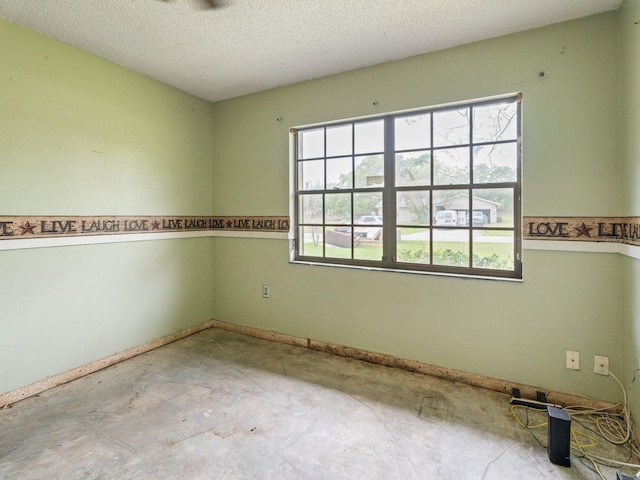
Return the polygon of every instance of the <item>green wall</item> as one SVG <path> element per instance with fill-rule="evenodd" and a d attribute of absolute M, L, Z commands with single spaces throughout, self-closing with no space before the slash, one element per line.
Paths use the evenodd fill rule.
<path fill-rule="evenodd" d="M 640 213 L 638 122 L 638 0 L 628 0 L 617 11 L 211 104 L 10 23 L 0 22 L 0 61 L 0 215 L 284 215 L 289 213 L 289 127 L 520 91 L 524 92 L 524 215 L 634 216 Z M 0 394 L 209 319 L 216 319 L 382 352 L 469 372 L 602 399 L 620 399 L 620 392 L 612 379 L 592 374 L 594 353 L 611 356 L 611 369 L 628 382 L 640 356 L 640 261 L 617 254 L 524 250 L 524 282 L 516 283 L 297 265 L 289 264 L 287 240 L 256 238 L 201 238 L 0 251 Z M 581 371 L 564 369 L 566 349 L 581 351 Z M 271 284 L 271 299 L 261 298 L 261 284 Z M 640 405 L 634 404 L 634 415 L 640 417 Z"/>
<path fill-rule="evenodd" d="M 620 48 L 620 85 L 621 149 L 622 215 L 640 216 L 640 91 L 638 87 L 640 83 L 640 0 L 626 0 L 619 12 Z M 640 260 L 636 258 L 623 257 L 623 296 L 622 300 L 623 362 L 624 370 L 622 374 L 626 384 L 631 382 L 633 371 L 640 367 Z M 635 382 L 631 390 L 632 412 L 635 419 L 640 419 L 640 391 Z"/>
<path fill-rule="evenodd" d="M 209 103 L 13 24 L 0 20 L 0 171 L 0 215 L 210 215 L 212 210 L 212 107 Z M 0 251 L 0 394 L 210 319 L 213 270 L 212 238 L 202 238 Z"/>
<path fill-rule="evenodd" d="M 621 257 L 616 254 L 524 250 L 524 282 L 516 283 L 379 272 L 288 264 L 288 243 L 284 240 L 215 238 L 214 317 L 221 320 L 382 352 L 464 371 L 602 399 L 618 399 L 620 392 L 612 379 L 593 374 L 593 354 L 609 355 L 613 372 L 621 372 Z M 618 35 L 617 12 L 610 13 L 367 68 L 225 101 L 214 104 L 214 213 L 220 215 L 277 215 L 289 212 L 289 127 L 520 91 L 524 92 L 524 215 L 616 216 L 620 208 L 618 150 Z M 565 369 L 565 350 L 579 350 L 583 369 L 575 371 Z M 271 299 L 261 299 L 261 284 L 271 284 Z"/>

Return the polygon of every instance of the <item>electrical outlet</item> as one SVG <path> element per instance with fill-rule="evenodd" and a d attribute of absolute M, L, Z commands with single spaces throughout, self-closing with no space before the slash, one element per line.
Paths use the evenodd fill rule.
<path fill-rule="evenodd" d="M 263 284 L 262 289 L 262 294 L 263 298 L 269 298 L 270 296 L 270 286 L 266 284 Z"/>
<path fill-rule="evenodd" d="M 595 355 L 594 358 L 594 373 L 602 375 L 609 375 L 609 357 L 605 356 Z"/>
<path fill-rule="evenodd" d="M 580 369 L 579 364 L 579 352 L 575 351 L 566 351 L 566 368 L 569 369 L 578 370 Z"/>

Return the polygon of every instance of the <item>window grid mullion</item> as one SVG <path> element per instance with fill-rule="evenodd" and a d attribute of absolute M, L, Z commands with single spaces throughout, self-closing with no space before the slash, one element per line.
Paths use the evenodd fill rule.
<path fill-rule="evenodd" d="M 322 234 L 322 254 L 323 258 L 326 258 L 326 194 L 323 193 L 322 198 L 322 222 L 321 226 Z"/>
<path fill-rule="evenodd" d="M 350 197 L 351 201 L 351 226 L 350 230 L 351 238 L 351 259 L 355 259 L 355 231 L 354 204 L 354 191 L 356 186 L 355 161 L 355 123 L 351 122 L 351 167 L 352 165 L 351 174 L 351 193 Z"/>
<path fill-rule="evenodd" d="M 473 200 L 474 170 L 474 140 L 473 136 L 474 120 L 474 108 L 472 105 L 469 109 L 469 176 L 468 203 L 467 214 L 468 239 L 469 249 L 469 261 L 468 265 L 472 270 L 473 266 L 473 255 L 474 251 L 473 232 L 473 208 L 474 204 Z"/>
<path fill-rule="evenodd" d="M 322 245 L 322 249 L 323 257 L 326 258 L 326 226 L 327 222 L 326 217 L 326 203 L 327 181 L 327 161 L 326 157 L 327 151 L 327 147 L 326 134 L 327 128 L 326 125 L 323 129 L 323 163 L 324 171 L 323 169 L 324 179 L 323 195 L 322 214 L 322 238 L 323 240 Z"/>
<path fill-rule="evenodd" d="M 430 227 L 429 230 L 429 264 L 434 265 L 434 254 L 433 250 L 434 244 L 434 226 L 433 222 L 435 217 L 433 191 L 435 170 L 434 147 L 434 119 L 433 112 L 430 112 L 430 123 L 429 121 L 430 129 L 430 144 L 429 142 L 430 150 L 430 187 L 429 222 Z"/>
<path fill-rule="evenodd" d="M 383 264 L 393 266 L 397 258 L 396 225 L 397 221 L 396 216 L 395 169 L 395 147 L 394 128 L 395 116 L 386 116 L 384 122 L 384 170 L 383 207 Z"/>
<path fill-rule="evenodd" d="M 517 141 L 517 167 L 517 181 L 514 192 L 514 250 L 515 273 L 518 278 L 522 278 L 522 260 L 521 256 L 522 248 L 522 236 L 515 233 L 516 232 L 522 232 L 522 152 L 522 94 L 518 94 L 516 101 Z"/>

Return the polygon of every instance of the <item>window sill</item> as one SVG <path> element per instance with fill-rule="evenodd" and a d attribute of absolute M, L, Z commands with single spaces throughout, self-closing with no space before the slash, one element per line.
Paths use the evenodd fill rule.
<path fill-rule="evenodd" d="M 439 272 L 422 270 L 414 270 L 395 268 L 374 267 L 370 266 L 354 265 L 339 264 L 320 262 L 301 260 L 290 260 L 288 263 L 300 265 L 349 269 L 368 271 L 407 274 L 454 278 L 473 280 L 506 281 L 506 282 L 523 283 L 523 278 L 500 277 L 484 275 L 473 275 L 462 273 Z"/>

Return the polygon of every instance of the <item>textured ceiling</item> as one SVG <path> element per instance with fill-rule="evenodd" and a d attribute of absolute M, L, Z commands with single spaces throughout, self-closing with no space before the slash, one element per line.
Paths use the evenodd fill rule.
<path fill-rule="evenodd" d="M 622 0 L 0 0 L 0 17 L 40 32 L 208 100 L 214 101 L 437 50 L 616 9 Z"/>

